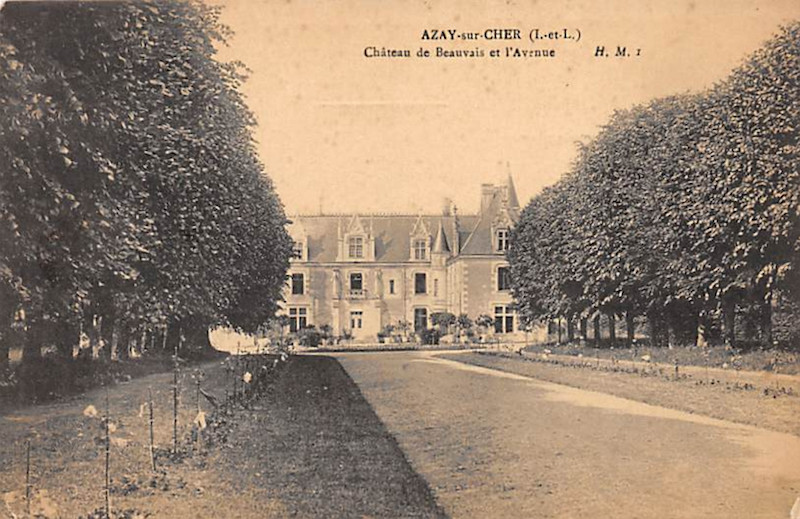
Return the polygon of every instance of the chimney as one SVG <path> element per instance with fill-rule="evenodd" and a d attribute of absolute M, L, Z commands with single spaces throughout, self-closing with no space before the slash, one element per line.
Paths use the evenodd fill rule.
<path fill-rule="evenodd" d="M 481 184 L 481 194 L 480 213 L 483 214 L 488 208 L 491 203 L 493 197 L 495 192 L 495 186 L 492 184 Z"/>
<path fill-rule="evenodd" d="M 451 199 L 446 197 L 443 199 L 442 208 L 442 216 L 451 216 L 452 207 L 453 203 Z"/>

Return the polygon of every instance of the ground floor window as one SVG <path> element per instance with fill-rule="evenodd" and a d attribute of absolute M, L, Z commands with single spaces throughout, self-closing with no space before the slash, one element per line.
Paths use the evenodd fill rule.
<path fill-rule="evenodd" d="M 414 330 L 419 331 L 427 329 L 428 322 L 427 309 L 425 308 L 414 308 Z"/>
<path fill-rule="evenodd" d="M 350 321 L 351 329 L 355 330 L 356 329 L 361 329 L 363 322 L 363 311 L 350 311 Z"/>
<path fill-rule="evenodd" d="M 307 308 L 303 307 L 289 307 L 289 324 L 291 332 L 296 332 L 308 326 L 307 318 Z"/>
<path fill-rule="evenodd" d="M 512 306 L 498 305 L 494 307 L 494 325 L 496 333 L 512 333 L 514 330 L 514 312 Z"/>

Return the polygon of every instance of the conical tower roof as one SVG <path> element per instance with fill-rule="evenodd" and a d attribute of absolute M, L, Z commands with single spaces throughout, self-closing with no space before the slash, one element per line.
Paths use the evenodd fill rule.
<path fill-rule="evenodd" d="M 509 171 L 507 178 L 506 184 L 507 188 L 508 206 L 514 208 L 519 208 L 519 203 L 517 195 L 511 174 Z"/>
<path fill-rule="evenodd" d="M 432 253 L 450 253 L 450 249 L 447 240 L 444 230 L 443 224 L 440 219 L 437 232 L 432 249 Z"/>

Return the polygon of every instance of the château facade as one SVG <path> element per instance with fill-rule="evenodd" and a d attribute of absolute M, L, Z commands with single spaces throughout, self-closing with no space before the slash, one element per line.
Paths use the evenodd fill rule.
<path fill-rule="evenodd" d="M 459 215 L 452 204 L 446 203 L 441 215 L 310 215 L 293 217 L 289 230 L 295 245 L 284 296 L 283 314 L 288 316 L 291 332 L 309 326 L 330 325 L 335 336 L 350 334 L 356 341 L 373 341 L 385 326 L 405 321 L 417 331 L 430 327 L 430 316 L 437 312 L 449 312 L 455 315 L 466 314 L 473 320 L 484 314 L 494 318 L 494 333 L 510 338 L 521 329 L 511 296 L 509 270 L 505 255 L 509 245 L 509 231 L 518 220 L 520 207 L 510 175 L 504 185 L 482 184 L 479 214 Z"/>

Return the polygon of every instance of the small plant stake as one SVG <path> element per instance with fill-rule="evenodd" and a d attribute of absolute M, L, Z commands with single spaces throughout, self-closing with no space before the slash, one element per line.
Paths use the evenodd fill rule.
<path fill-rule="evenodd" d="M 105 418 L 104 422 L 105 430 L 105 478 L 104 487 L 105 509 L 105 517 L 110 519 L 110 437 L 110 411 L 108 385 L 106 386 L 105 397 Z"/>
<path fill-rule="evenodd" d="M 675 380 L 677 381 L 679 377 L 679 363 L 677 359 L 676 358 L 674 365 Z"/>
<path fill-rule="evenodd" d="M 238 397 L 238 379 L 239 375 L 240 353 L 240 346 L 241 348 L 240 342 L 237 342 L 237 346 L 235 363 L 233 369 L 233 388 L 234 402 Z"/>
<path fill-rule="evenodd" d="M 153 472 L 157 471 L 155 452 L 154 443 L 154 415 L 153 406 L 152 389 L 148 387 L 148 393 L 149 399 L 148 403 L 149 413 L 149 448 L 152 468 Z"/>
<path fill-rule="evenodd" d="M 31 514 L 31 492 L 32 490 L 30 474 L 31 460 L 31 443 L 29 439 L 26 442 L 26 512 L 29 517 Z"/>
<path fill-rule="evenodd" d="M 201 382 L 199 372 L 196 379 L 196 406 L 198 413 L 201 409 L 200 404 L 200 394 Z"/>
<path fill-rule="evenodd" d="M 173 383 L 173 453 L 177 455 L 178 449 L 178 355 L 179 349 L 183 340 L 183 336 L 182 332 L 179 332 L 179 337 L 178 342 L 175 347 L 174 358 Z"/>

